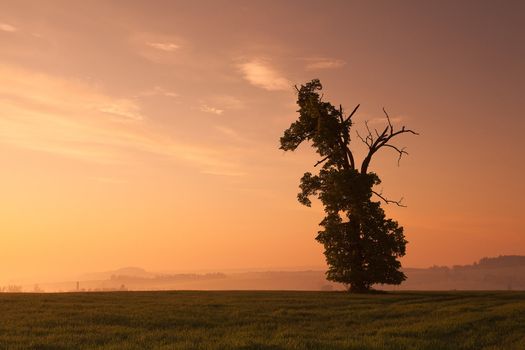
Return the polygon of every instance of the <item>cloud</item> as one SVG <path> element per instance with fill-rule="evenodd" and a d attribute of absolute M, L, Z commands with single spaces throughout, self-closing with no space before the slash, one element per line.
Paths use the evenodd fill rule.
<path fill-rule="evenodd" d="M 141 113 L 140 106 L 133 100 L 113 97 L 103 94 L 91 85 L 22 69 L 17 67 L 0 64 L 0 74 L 4 82 L 0 85 L 0 147 L 11 147 L 54 154 L 60 156 L 90 162 L 116 164 L 135 162 L 139 160 L 146 160 L 152 154 L 187 163 L 201 171 L 236 174 L 241 173 L 239 159 L 244 150 L 232 146 L 182 142 L 171 137 L 169 132 L 154 126 L 149 119 Z"/>
<path fill-rule="evenodd" d="M 367 123 L 372 125 L 375 124 L 382 124 L 387 125 L 388 123 L 388 121 L 386 117 L 378 117 L 374 118 L 371 118 L 371 119 L 367 121 Z M 390 121 L 394 124 L 402 122 L 405 118 L 404 118 L 400 116 L 396 117 L 390 117 Z"/>
<path fill-rule="evenodd" d="M 155 86 L 154 88 L 144 91 L 136 95 L 136 97 L 149 96 L 164 96 L 166 97 L 177 98 L 181 96 L 176 92 L 165 89 L 159 86 Z"/>
<path fill-rule="evenodd" d="M 168 34 L 156 32 L 138 31 L 131 31 L 127 39 L 128 44 L 134 53 L 156 64 L 183 64 L 189 59 L 194 58 L 191 54 L 191 43 L 184 38 L 177 35 Z"/>
<path fill-rule="evenodd" d="M 224 111 L 224 110 L 209 106 L 204 104 L 204 105 L 201 106 L 199 110 L 203 112 L 210 113 L 218 115 L 222 115 Z"/>
<path fill-rule="evenodd" d="M 147 45 L 161 51 L 172 52 L 180 48 L 180 47 L 181 46 L 171 42 L 148 42 Z"/>
<path fill-rule="evenodd" d="M 9 24 L 5 23 L 0 23 L 0 31 L 9 32 L 15 32 L 19 29 Z"/>
<path fill-rule="evenodd" d="M 246 80 L 253 85 L 270 91 L 289 90 L 292 85 L 291 82 L 281 75 L 267 63 L 256 60 L 255 60 L 238 65 L 240 70 Z"/>
<path fill-rule="evenodd" d="M 232 96 L 226 95 L 216 95 L 210 97 L 206 99 L 206 102 L 201 100 L 200 107 L 197 109 L 202 112 L 214 114 L 218 115 L 222 115 L 225 110 L 238 110 L 244 108 L 244 103 L 238 99 Z"/>
<path fill-rule="evenodd" d="M 128 99 L 120 99 L 113 101 L 109 104 L 104 105 L 99 108 L 100 111 L 109 115 L 115 117 L 115 120 L 125 121 L 126 120 L 134 120 L 136 121 L 145 119 L 140 112 L 140 108 L 135 102 Z"/>
<path fill-rule="evenodd" d="M 218 132 L 227 138 L 228 140 L 236 142 L 245 144 L 252 143 L 251 140 L 250 140 L 245 137 L 240 133 L 233 129 L 232 128 L 221 125 L 216 125 L 215 128 Z"/>
<path fill-rule="evenodd" d="M 222 133 L 228 136 L 237 138 L 240 136 L 232 129 L 227 127 L 221 126 L 215 126 L 216 129 Z"/>
<path fill-rule="evenodd" d="M 158 86 L 157 85 L 154 89 L 155 92 L 160 95 L 168 97 L 177 98 L 180 96 L 178 93 L 164 89 Z"/>
<path fill-rule="evenodd" d="M 340 68 L 344 66 L 346 63 L 345 61 L 339 59 L 319 58 L 310 58 L 305 60 L 309 63 L 307 63 L 305 68 L 308 70 L 334 69 Z"/>
<path fill-rule="evenodd" d="M 229 110 L 239 110 L 245 108 L 245 103 L 237 97 L 229 95 L 215 95 L 209 98 L 209 99 L 214 105 L 218 105 L 221 109 L 222 108 Z"/>

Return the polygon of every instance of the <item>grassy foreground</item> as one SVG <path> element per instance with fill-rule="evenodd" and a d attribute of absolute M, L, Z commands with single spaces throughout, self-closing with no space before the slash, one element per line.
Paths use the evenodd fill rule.
<path fill-rule="evenodd" d="M 525 349 L 525 292 L 456 292 L 400 293 L 365 295 L 351 295 L 340 292 L 116 292 L 112 293 L 27 294 L 0 294 L 0 349 L 261 349 L 265 350 L 300 349 Z"/>

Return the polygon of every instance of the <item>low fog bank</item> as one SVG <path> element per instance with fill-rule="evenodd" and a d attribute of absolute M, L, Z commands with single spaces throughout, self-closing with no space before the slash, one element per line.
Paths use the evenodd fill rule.
<path fill-rule="evenodd" d="M 319 270 L 297 271 L 273 271 L 224 273 L 220 272 L 196 274 L 190 273 L 180 273 L 174 274 L 149 272 L 139 268 L 125 268 L 113 271 L 84 275 L 76 280 L 52 283 L 0 286 L 0 292 L 65 292 L 88 291 L 111 291 L 180 290 L 325 290 L 345 290 L 344 286 L 326 280 L 324 271 Z M 404 268 L 408 280 L 398 286 L 376 285 L 375 289 L 394 290 L 525 290 L 525 256 L 502 256 L 493 258 L 484 258 L 471 265 L 447 267 L 434 266 L 429 268 Z"/>
<path fill-rule="evenodd" d="M 231 273 L 179 274 L 160 274 L 150 273 L 138 268 L 129 269 L 116 270 L 112 275 L 105 279 L 84 280 L 39 284 L 36 291 L 35 286 L 24 286 L 24 291 L 66 292 L 101 291 L 137 291 L 160 290 L 330 290 L 343 288 L 326 280 L 323 271 L 278 271 Z M 119 274 L 124 270 L 127 274 Z M 130 272 L 138 272 L 135 276 Z"/>
<path fill-rule="evenodd" d="M 407 276 L 407 280 L 399 286 L 385 286 L 380 288 L 387 290 L 525 290 L 525 256 L 510 255 L 490 258 L 483 258 L 471 265 L 456 265 L 452 267 L 440 266 L 435 266 L 424 269 L 407 268 L 403 270 Z"/>

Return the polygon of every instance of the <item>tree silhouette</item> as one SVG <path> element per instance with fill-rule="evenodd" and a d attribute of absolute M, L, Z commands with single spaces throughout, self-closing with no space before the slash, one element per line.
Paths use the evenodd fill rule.
<path fill-rule="evenodd" d="M 380 184 L 380 178 L 368 169 L 373 156 L 382 148 L 390 148 L 398 154 L 398 161 L 407 153 L 404 148 L 400 148 L 390 143 L 396 136 L 407 133 L 418 134 L 404 127 L 397 131 L 392 124 L 389 116 L 383 108 L 387 124 L 383 131 L 371 130 L 366 122 L 366 135 L 357 133 L 357 137 L 367 146 L 368 151 L 359 168 L 350 149 L 352 118 L 360 106 L 358 104 L 349 115 L 345 116 L 342 107 L 336 108 L 331 103 L 323 101 L 319 93 L 322 89 L 320 81 L 316 79 L 298 88 L 299 118 L 286 130 L 280 140 L 280 148 L 286 151 L 294 151 L 302 142 L 309 141 L 321 158 L 313 167 L 322 166 L 318 174 L 305 173 L 300 182 L 299 202 L 307 206 L 311 205 L 310 196 L 317 196 L 323 204 L 326 215 L 320 224 L 323 228 L 315 238 L 324 245 L 326 258 L 329 268 L 326 274 L 328 279 L 345 284 L 351 292 L 367 292 L 373 284 L 400 284 L 406 277 L 400 270 L 401 265 L 398 258 L 404 256 L 406 243 L 402 228 L 396 221 L 386 218 L 380 202 L 402 205 L 401 201 L 391 200 L 374 190 L 374 186 Z M 380 201 L 371 200 L 375 195 Z"/>

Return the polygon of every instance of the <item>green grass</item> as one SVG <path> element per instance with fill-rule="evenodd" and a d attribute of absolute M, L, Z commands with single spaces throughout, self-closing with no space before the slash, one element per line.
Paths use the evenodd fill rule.
<path fill-rule="evenodd" d="M 410 292 L 367 295 L 351 295 L 341 292 L 121 292 L 112 293 L 20 294 L 0 294 L 0 349 L 255 349 L 270 350 L 293 349 L 510 349 L 525 349 L 525 292 Z"/>

